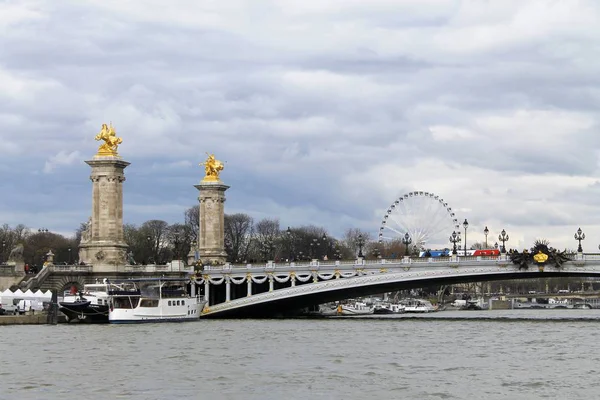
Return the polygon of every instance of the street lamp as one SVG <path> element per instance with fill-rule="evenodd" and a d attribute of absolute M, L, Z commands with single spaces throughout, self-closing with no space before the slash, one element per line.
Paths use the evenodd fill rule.
<path fill-rule="evenodd" d="M 336 245 L 335 252 L 334 254 L 337 259 L 340 260 L 341 258 L 341 252 L 339 246 Z"/>
<path fill-rule="evenodd" d="M 321 241 L 323 245 L 323 256 L 320 258 L 324 260 L 327 256 L 328 248 L 328 239 L 325 232 L 321 238 Z"/>
<path fill-rule="evenodd" d="M 73 249 L 69 248 L 68 249 L 68 255 L 69 265 L 72 265 L 71 250 Z"/>
<path fill-rule="evenodd" d="M 359 234 L 358 236 L 357 243 L 359 247 L 359 250 L 358 257 L 363 258 L 364 256 L 362 252 L 363 247 L 365 243 L 365 241 L 362 234 Z"/>
<path fill-rule="evenodd" d="M 407 256 L 408 254 L 408 247 L 412 242 L 412 240 L 408 232 L 406 232 L 404 236 L 401 240 L 401 241 L 404 245 L 404 256 Z"/>
<path fill-rule="evenodd" d="M 150 235 L 148 235 L 147 238 L 147 240 L 149 248 L 150 256 L 148 260 L 148 264 L 151 264 L 149 263 L 153 262 L 153 252 L 152 239 Z"/>
<path fill-rule="evenodd" d="M 380 251 L 377 247 L 373 249 L 372 254 L 376 259 L 378 259 L 380 255 Z"/>
<path fill-rule="evenodd" d="M 288 242 L 289 258 L 289 262 L 292 262 L 293 260 L 294 254 L 293 247 L 293 243 L 292 239 L 293 239 L 291 228 L 290 229 L 289 225 L 286 231 L 286 235 Z"/>
<path fill-rule="evenodd" d="M 4 262 L 5 260 L 5 252 L 6 242 L 4 239 L 2 242 L 2 260 L 0 261 Z"/>
<path fill-rule="evenodd" d="M 506 253 L 505 242 L 509 240 L 509 236 L 507 235 L 505 230 L 503 229 L 501 232 L 501 233 L 498 238 L 502 243 L 501 253 Z"/>
<path fill-rule="evenodd" d="M 496 250 L 497 248 L 498 250 L 499 244 L 498 246 L 498 242 L 495 242 L 494 246 Z"/>
<path fill-rule="evenodd" d="M 582 253 L 583 251 L 581 244 L 581 241 L 585 239 L 585 233 L 582 232 L 581 228 L 578 228 L 578 229 L 574 236 L 575 240 L 576 240 L 579 242 L 577 252 Z"/>
<path fill-rule="evenodd" d="M 485 238 L 485 247 L 487 250 L 488 246 L 488 242 L 487 239 L 489 232 L 488 227 L 486 226 L 483 232 L 484 232 Z"/>
<path fill-rule="evenodd" d="M 467 229 L 469 225 L 469 224 L 466 218 L 463 223 L 463 225 L 465 232 L 464 250 L 464 256 L 467 256 Z"/>
<path fill-rule="evenodd" d="M 457 243 L 459 243 L 461 239 L 460 240 L 460 236 L 455 232 L 457 231 L 453 231 L 453 232 L 449 238 L 449 241 L 453 243 L 453 250 L 452 254 L 455 255 L 457 255 Z"/>
<path fill-rule="evenodd" d="M 179 260 L 179 233 L 175 233 L 174 236 L 174 255 L 176 260 Z"/>

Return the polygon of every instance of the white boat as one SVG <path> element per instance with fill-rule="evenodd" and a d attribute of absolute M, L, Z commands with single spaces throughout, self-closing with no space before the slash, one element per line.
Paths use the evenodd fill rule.
<path fill-rule="evenodd" d="M 357 303 L 339 305 L 337 308 L 337 315 L 342 315 L 346 316 L 353 315 L 368 315 L 374 313 L 374 308 L 366 305 L 366 303 L 360 302 L 355 302 Z"/>
<path fill-rule="evenodd" d="M 120 286 L 109 282 L 106 278 L 102 283 L 97 282 L 93 284 L 85 284 L 83 290 L 78 292 L 74 290 L 70 293 L 66 293 L 61 301 L 59 301 L 59 309 L 66 317 L 69 322 L 100 323 L 108 323 L 109 303 L 109 291 L 120 290 Z"/>
<path fill-rule="evenodd" d="M 405 307 L 403 304 L 386 302 L 382 302 L 382 303 L 377 304 L 374 309 L 374 314 L 395 314 L 404 313 L 405 311 Z"/>
<path fill-rule="evenodd" d="M 435 307 L 428 300 L 418 299 L 407 299 L 400 302 L 405 306 L 404 312 L 409 313 L 426 313 L 436 311 Z"/>
<path fill-rule="evenodd" d="M 196 284 L 186 279 L 174 278 L 147 278 L 145 279 L 132 279 L 124 282 L 123 290 L 111 291 L 108 319 L 110 324 L 160 322 L 173 322 L 194 321 L 199 319 L 202 310 L 206 302 L 203 297 L 195 294 Z"/>

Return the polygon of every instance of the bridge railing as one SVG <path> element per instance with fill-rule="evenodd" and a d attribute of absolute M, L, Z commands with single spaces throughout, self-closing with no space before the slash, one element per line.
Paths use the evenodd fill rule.
<path fill-rule="evenodd" d="M 126 265 L 125 268 L 125 272 L 165 272 L 169 270 L 169 266 L 167 265 Z"/>
<path fill-rule="evenodd" d="M 92 265 L 50 265 L 46 267 L 49 272 L 71 272 L 86 273 L 90 273 L 94 270 Z"/>
<path fill-rule="evenodd" d="M 511 264 L 508 254 L 502 254 L 498 256 L 463 256 L 441 257 L 408 257 L 389 259 L 373 259 L 339 260 L 332 261 L 328 260 L 317 260 L 297 262 L 280 262 L 270 261 L 266 263 L 237 265 L 233 264 L 226 264 L 223 266 L 205 266 L 204 271 L 223 271 L 232 272 L 255 271 L 284 271 L 295 270 L 304 271 L 308 270 L 331 269 L 349 270 L 349 269 L 365 267 L 370 268 L 377 268 L 380 264 L 382 269 L 395 266 L 403 266 L 435 268 L 437 267 L 444 268 L 450 266 L 470 265 L 475 266 L 481 262 L 481 265 L 488 265 L 491 263 L 496 263 Z M 596 253 L 584 254 L 567 254 L 568 259 L 572 261 L 600 261 L 600 254 Z"/>

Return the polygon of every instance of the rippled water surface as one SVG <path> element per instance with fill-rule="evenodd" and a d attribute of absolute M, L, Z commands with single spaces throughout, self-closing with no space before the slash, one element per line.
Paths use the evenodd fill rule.
<path fill-rule="evenodd" d="M 442 312 L 411 318 L 354 318 L 263 320 L 205 320 L 193 323 L 116 326 L 106 325 L 0 326 L 0 399 L 285 399 L 366 399 L 593 399 L 598 398 L 597 376 L 600 371 L 600 310 L 515 310 L 480 312 Z"/>

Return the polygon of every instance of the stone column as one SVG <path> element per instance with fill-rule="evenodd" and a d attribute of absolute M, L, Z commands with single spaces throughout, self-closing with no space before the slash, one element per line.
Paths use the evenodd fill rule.
<path fill-rule="evenodd" d="M 206 302 L 207 301 L 206 305 L 211 305 L 209 304 L 210 300 L 210 285 L 209 278 L 205 277 L 205 289 L 204 294 Z"/>
<path fill-rule="evenodd" d="M 225 277 L 226 291 L 226 297 L 225 301 L 228 302 L 230 302 L 231 298 L 231 282 L 229 277 L 227 276 Z"/>
<path fill-rule="evenodd" d="M 126 263 L 128 245 L 124 242 L 123 227 L 123 184 L 125 180 L 124 169 L 130 164 L 117 156 L 95 156 L 93 160 L 85 161 L 93 169 L 90 178 L 92 182 L 92 213 L 87 230 L 83 233 L 81 242 L 79 246 L 79 259 L 87 264 L 93 265 L 93 272 L 114 272 Z"/>
<path fill-rule="evenodd" d="M 199 191 L 199 228 L 198 243 L 199 257 L 204 265 L 223 265 L 227 259 L 227 255 L 224 245 L 224 214 L 225 192 L 229 187 L 219 180 L 215 182 L 207 181 L 203 181 L 198 185 L 194 185 Z"/>

